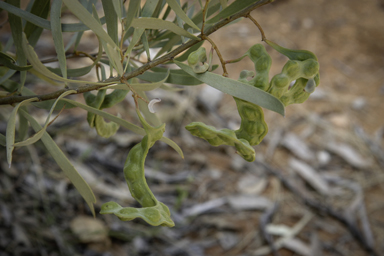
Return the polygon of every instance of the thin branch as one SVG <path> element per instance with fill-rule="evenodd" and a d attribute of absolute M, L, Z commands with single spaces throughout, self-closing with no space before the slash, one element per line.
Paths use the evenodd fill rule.
<path fill-rule="evenodd" d="M 128 80 L 141 74 L 150 69 L 159 65 L 170 61 L 179 54 L 201 41 L 202 40 L 191 40 L 186 43 L 181 45 L 169 53 L 138 68 L 124 75 L 124 78 Z M 269 3 L 273 2 L 273 0 L 260 0 L 234 15 L 220 21 L 211 27 L 206 30 L 204 34 L 209 35 L 215 32 L 226 25 L 242 17 L 246 17 L 252 11 L 260 7 Z M 50 93 L 41 95 L 27 96 L 15 96 L 3 98 L 0 98 L 0 105 L 5 105 L 17 103 L 30 98 L 34 97 L 38 97 L 39 101 L 43 101 L 55 99 L 68 90 L 69 89 L 62 89 L 55 92 Z M 106 85 L 90 85 L 82 86 L 76 89 L 78 94 L 100 89 Z M 118 82 L 121 78 L 117 77 L 115 78 L 111 78 L 102 82 L 107 82 L 114 83 Z"/>
<path fill-rule="evenodd" d="M 265 33 L 264 32 L 262 28 L 258 22 L 257 22 L 249 13 L 246 17 L 252 21 L 258 28 L 262 36 L 262 41 L 265 41 L 266 39 Z"/>
<path fill-rule="evenodd" d="M 228 73 L 225 64 L 226 66 L 226 63 L 223 58 L 222 55 L 217 46 L 209 37 L 205 35 L 201 35 L 201 37 L 204 41 L 205 40 L 209 41 L 212 46 L 216 52 L 218 56 L 222 66 L 223 70 L 223 76 L 227 77 L 228 75 Z"/>
<path fill-rule="evenodd" d="M 273 239 L 272 235 L 267 232 L 267 225 L 272 222 L 273 217 L 274 215 L 277 211 L 279 207 L 279 205 L 276 201 L 275 204 L 273 206 L 266 210 L 266 212 L 261 215 L 260 220 L 260 229 L 264 239 L 265 239 L 269 246 L 273 255 L 274 256 L 280 256 L 274 243 L 274 239 Z"/>

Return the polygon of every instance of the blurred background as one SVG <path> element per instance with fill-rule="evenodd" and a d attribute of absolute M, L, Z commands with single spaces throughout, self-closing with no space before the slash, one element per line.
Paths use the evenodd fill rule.
<path fill-rule="evenodd" d="M 310 256 L 333 255 L 384 255 L 384 153 L 383 149 L 384 111 L 384 0 L 340 0 L 336 1 L 278 0 L 251 13 L 263 28 L 267 38 L 287 48 L 311 50 L 319 57 L 321 84 L 304 104 L 287 106 L 285 118 L 267 110 L 263 111 L 270 131 L 261 144 L 255 147 L 257 160 L 253 163 L 246 162 L 230 147 L 212 147 L 206 142 L 189 134 L 183 127 L 193 121 L 201 121 L 219 128 L 238 129 L 240 121 L 233 98 L 207 86 L 187 87 L 181 92 L 171 93 L 158 90 L 148 95 L 152 98 L 160 97 L 163 102 L 155 105 L 158 115 L 167 125 L 165 135 L 177 142 L 184 151 L 185 160 L 165 144 L 157 143 L 150 151 L 146 164 L 147 182 L 157 198 L 170 207 L 176 226 L 172 228 L 152 227 L 140 220 L 121 222 L 116 217 L 97 214 L 94 219 L 85 203 L 40 143 L 14 151 L 12 168 L 7 167 L 5 147 L 0 147 L 0 255 L 227 255 L 297 255 Z M 85 110 L 69 109 L 64 111 L 47 130 L 91 186 L 97 198 L 97 213 L 102 203 L 113 200 L 125 205 L 138 206 L 129 194 L 122 172 L 124 162 L 129 150 L 142 138 L 123 129 L 110 139 L 100 138 L 87 124 Z M 238 58 L 256 43 L 262 43 L 260 33 L 254 24 L 247 20 L 242 20 L 211 35 L 226 60 Z M 134 105 L 128 95 L 126 100 L 108 111 L 136 123 Z M 51 34 L 46 31 L 36 48 L 42 58 L 55 57 Z M 264 44 L 273 59 L 270 77 L 280 72 L 287 58 Z M 243 69 L 253 70 L 253 63 L 247 58 L 238 63 L 228 65 L 229 77 L 236 79 Z M 97 41 L 91 33 L 85 35 L 81 50 L 96 52 Z M 5 134 L 5 121 L 11 108 L 0 106 L 0 133 Z M 27 86 L 37 91 L 46 89 L 44 82 L 30 80 Z M 6 42 L 9 32 L 6 23 L 0 31 L 2 43 Z M 45 110 L 36 110 L 36 118 L 44 122 L 47 114 Z M 62 22 L 72 22 L 73 16 L 64 14 Z M 85 66 L 87 62 L 75 61 L 71 65 Z M 1 15 L 3 21 L 7 19 L 3 11 Z"/>

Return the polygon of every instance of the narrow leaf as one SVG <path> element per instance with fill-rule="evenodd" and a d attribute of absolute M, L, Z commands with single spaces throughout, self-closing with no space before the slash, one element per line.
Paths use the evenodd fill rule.
<path fill-rule="evenodd" d="M 54 80 L 79 84 L 109 84 L 107 83 L 92 82 L 86 81 L 76 80 L 66 79 L 55 74 L 48 69 L 39 59 L 37 55 L 32 46 L 29 45 L 27 40 L 25 34 L 24 34 L 22 42 L 22 46 L 27 58 L 32 65 L 35 70 L 47 77 Z"/>
<path fill-rule="evenodd" d="M 118 48 L 117 46 L 111 37 L 105 32 L 103 28 L 87 10 L 87 9 L 76 0 L 63 0 L 63 1 L 70 11 L 76 16 L 87 26 L 104 41 L 114 47 Z"/>
<path fill-rule="evenodd" d="M 131 24 L 136 15 L 136 14 L 140 7 L 140 1 L 130 1 L 129 3 L 127 15 L 125 22 L 125 30 L 127 31 L 130 26 L 131 28 Z"/>
<path fill-rule="evenodd" d="M 51 30 L 51 25 L 49 21 L 24 10 L 21 9 L 6 3 L 2 1 L 0 1 L 0 8 L 5 10 L 39 27 L 49 30 Z M 89 30 L 91 29 L 86 25 L 82 23 L 74 23 L 72 24 L 62 24 L 62 31 L 65 32 L 77 32 Z M 105 17 L 100 18 L 102 24 L 106 23 L 105 22 Z"/>
<path fill-rule="evenodd" d="M 77 32 L 73 35 L 65 48 L 65 51 L 69 51 L 68 50 L 74 43 L 74 51 L 76 51 L 82 37 L 83 33 L 83 31 L 78 31 L 80 32 Z M 92 6 L 98 1 L 96 0 L 91 0 L 87 1 L 81 1 L 82 5 L 86 7 L 86 9 L 90 12 L 92 12 Z"/>
<path fill-rule="evenodd" d="M 83 76 L 87 74 L 91 71 L 95 64 L 93 64 L 85 67 L 74 69 L 67 69 L 67 76 L 70 77 L 78 77 Z M 47 67 L 50 71 L 60 76 L 61 74 L 62 76 L 62 72 L 60 68 L 53 68 Z"/>
<path fill-rule="evenodd" d="M 2 84 L 10 78 L 16 73 L 16 70 L 13 70 L 12 69 L 8 70 L 4 75 L 2 74 L 1 74 L 2 76 L 0 78 L 0 84 Z"/>
<path fill-rule="evenodd" d="M 18 139 L 19 141 L 24 140 L 27 136 L 28 132 L 28 128 L 29 128 L 27 119 L 22 115 L 19 113 L 18 112 L 19 120 L 18 135 Z M 19 109 L 27 110 L 26 106 L 23 106 Z"/>
<path fill-rule="evenodd" d="M 220 5 L 219 1 L 213 1 L 211 0 L 208 6 L 208 11 L 207 9 L 206 17 L 209 17 L 216 12 L 221 8 L 221 3 Z M 202 11 L 199 11 L 192 19 L 192 20 L 195 24 L 199 24 L 202 23 L 202 19 L 203 15 L 202 16 Z M 203 7 L 202 8 L 203 10 Z"/>
<path fill-rule="evenodd" d="M 124 59 L 126 56 L 130 56 L 130 54 L 134 47 L 140 39 L 145 30 L 146 29 L 135 29 L 130 43 L 124 55 Z"/>
<path fill-rule="evenodd" d="M 227 7 L 227 0 L 220 0 L 220 3 L 223 8 L 223 9 Z"/>
<path fill-rule="evenodd" d="M 161 56 L 163 53 L 171 51 L 174 46 L 178 45 L 179 42 L 181 42 L 181 37 L 177 35 L 174 36 L 168 40 L 168 41 L 160 50 L 156 55 L 156 57 Z"/>
<path fill-rule="evenodd" d="M 203 83 L 199 80 L 191 76 L 183 70 L 181 69 L 169 69 L 170 73 L 166 81 L 164 82 L 179 85 L 183 85 L 190 86 L 199 85 Z M 166 68 L 155 67 L 151 69 L 153 72 L 148 71 L 137 77 L 138 78 L 142 80 L 154 82 L 158 81 L 163 77 L 165 72 L 167 72 Z M 215 68 L 218 66 L 216 65 L 213 67 Z"/>
<path fill-rule="evenodd" d="M 76 93 L 76 91 L 74 90 L 71 90 L 67 91 L 62 94 L 57 98 L 52 106 L 45 123 L 42 129 L 34 134 L 34 135 L 25 140 L 14 144 L 14 147 L 20 147 L 30 145 L 38 141 L 44 134 L 49 124 L 49 120 L 56 106 L 60 99 L 70 94 Z"/>
<path fill-rule="evenodd" d="M 158 4 L 159 0 L 147 0 L 142 10 L 141 16 L 144 17 L 152 17 L 153 14 Z"/>
<path fill-rule="evenodd" d="M 7 124 L 6 133 L 6 140 L 7 160 L 7 161 L 10 167 L 11 166 L 12 158 L 12 153 L 14 148 L 15 134 L 15 129 L 16 119 L 17 113 L 20 107 L 29 103 L 33 101 L 37 101 L 38 99 L 39 98 L 35 97 L 21 102 L 16 105 L 11 113 L 9 120 Z"/>
<path fill-rule="evenodd" d="M 34 1 L 34 2 L 31 8 L 30 13 L 44 19 L 47 19 L 49 13 L 51 0 L 40 0 L 38 1 Z M 42 33 L 43 29 L 30 22 L 27 22 L 24 29 L 24 33 L 25 33 L 31 45 L 34 47 L 39 39 Z"/>
<path fill-rule="evenodd" d="M 199 38 L 173 23 L 171 22 L 156 18 L 138 18 L 140 19 L 135 18 L 132 22 L 132 26 L 137 28 L 150 29 L 167 30 L 171 31 L 176 34 L 190 38 L 196 40 L 200 40 Z"/>
<path fill-rule="evenodd" d="M 183 91 L 184 89 L 182 88 L 174 87 L 167 85 L 164 84 L 160 86 L 160 88 L 166 91 L 175 92 Z"/>
<path fill-rule="evenodd" d="M 164 74 L 163 72 L 164 77 L 157 81 L 153 83 L 132 83 L 131 85 L 135 90 L 140 91 L 149 91 L 155 89 L 159 87 L 164 83 L 166 82 L 170 74 L 170 70 L 168 69 Z"/>
<path fill-rule="evenodd" d="M 112 0 L 112 3 L 115 10 L 115 12 L 119 20 L 123 19 L 122 18 L 122 0 Z"/>
<path fill-rule="evenodd" d="M 176 14 L 178 17 L 182 19 L 182 20 L 193 28 L 199 31 L 200 31 L 200 29 L 185 13 L 182 9 L 180 5 L 178 4 L 176 0 L 166 0 L 168 4 Z"/>
<path fill-rule="evenodd" d="M 258 1 L 255 0 L 237 0 L 235 1 L 224 9 L 217 15 L 211 19 L 208 20 L 207 23 L 215 23 L 221 20 L 222 19 L 229 17 L 233 15 L 253 4 Z"/>
<path fill-rule="evenodd" d="M 12 36 L 13 40 L 15 44 L 18 63 L 21 66 L 26 66 L 27 62 L 26 56 L 23 50 L 21 42 L 22 40 L 23 27 L 21 18 L 16 15 L 12 14 L 9 14 L 9 23 L 11 28 Z M 19 90 L 21 90 L 26 80 L 26 73 L 27 72 L 23 71 L 20 74 L 20 81 L 21 81 Z M 20 0 L 8 0 L 8 1 L 11 5 L 11 6 L 15 8 L 20 7 Z"/>
<path fill-rule="evenodd" d="M 148 62 L 151 61 L 150 50 L 149 44 L 148 41 L 147 34 L 145 31 L 142 35 L 141 40 L 142 38 L 142 43 L 145 50 L 147 56 Z"/>
<path fill-rule="evenodd" d="M 190 75 L 195 78 L 223 92 L 244 100 L 255 104 L 278 113 L 284 116 L 285 112 L 283 103 L 278 99 L 270 94 L 262 90 L 257 88 L 238 81 L 215 74 L 210 72 L 206 72 L 201 74 L 197 74 L 187 65 L 177 61 L 174 61 L 178 66 Z"/>
<path fill-rule="evenodd" d="M 118 17 L 113 4 L 117 0 L 101 0 L 102 4 L 105 15 L 108 34 L 117 45 L 118 43 Z M 121 11 L 120 14 L 121 16 Z"/>
<path fill-rule="evenodd" d="M 103 50 L 102 43 L 99 37 L 97 35 L 99 46 L 99 48 L 98 53 L 95 60 L 94 59 L 93 64 L 82 68 L 72 69 L 67 69 L 67 75 L 70 77 L 78 77 L 83 76 L 89 73 L 95 65 L 99 62 L 102 57 L 103 53 Z M 50 71 L 54 72 L 55 74 L 62 75 L 60 69 L 47 67 Z"/>
<path fill-rule="evenodd" d="M 56 50 L 57 55 L 62 76 L 66 79 L 67 78 L 67 74 L 66 59 L 64 45 L 62 32 L 61 27 L 61 16 L 62 0 L 56 0 L 52 2 L 51 11 L 51 24 L 52 36 L 54 41 L 54 45 Z"/>
<path fill-rule="evenodd" d="M 45 76 L 37 71 L 37 70 L 33 68 L 29 70 L 29 73 L 33 74 L 35 76 L 43 81 L 44 81 L 48 84 L 56 86 L 61 86 L 61 84 Z"/>
<path fill-rule="evenodd" d="M 20 65 L 15 64 L 15 60 L 13 58 L 6 54 L 2 52 L 0 52 L 0 64 L 1 64 L 11 69 L 19 71 L 24 71 L 29 69 L 33 67 L 30 65 L 22 66 L 18 66 Z"/>
<path fill-rule="evenodd" d="M 120 60 L 120 52 L 119 48 L 111 45 L 101 39 L 99 42 L 101 41 L 102 45 L 106 52 L 111 66 L 117 71 L 120 76 L 122 76 L 124 71 L 123 70 L 122 64 Z M 93 6 L 93 10 L 92 12 L 94 17 L 97 23 L 98 22 L 100 26 L 101 24 L 95 6 Z M 113 69 L 111 67 L 110 71 L 111 77 L 113 73 Z"/>
<path fill-rule="evenodd" d="M 77 171 L 65 155 L 46 131 L 41 139 L 47 150 L 51 155 L 62 170 L 76 188 L 87 203 L 93 215 L 95 216 L 95 211 L 92 203 L 96 203 L 96 199 L 91 189 L 82 177 Z M 42 129 L 42 128 L 35 119 L 26 112 L 21 109 L 21 113 L 27 118 L 35 132 L 37 132 Z"/>

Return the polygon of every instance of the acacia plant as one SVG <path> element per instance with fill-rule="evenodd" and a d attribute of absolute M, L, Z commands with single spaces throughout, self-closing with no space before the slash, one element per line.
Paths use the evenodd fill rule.
<path fill-rule="evenodd" d="M 142 140 L 129 151 L 123 170 L 131 194 L 141 204 L 143 208 L 123 207 L 115 202 L 107 202 L 102 205 L 100 214 L 114 214 L 123 221 L 141 218 L 151 225 L 174 226 L 168 207 L 157 199 L 147 185 L 144 174 L 144 162 L 149 149 L 159 140 L 165 142 L 183 156 L 182 151 L 176 143 L 163 136 L 165 124 L 161 123 L 152 110 L 152 105 L 159 100 L 147 98 L 146 92 L 159 89 L 174 93 L 170 84 L 193 86 L 204 83 L 232 96 L 236 102 L 241 121 L 239 130 L 217 129 L 199 122 L 190 123 L 186 128 L 192 135 L 202 138 L 214 146 L 225 145 L 234 146 L 241 157 L 250 162 L 256 160 L 253 146 L 258 145 L 269 130 L 264 118 L 263 107 L 283 115 L 286 105 L 304 102 L 319 84 L 319 64 L 315 55 L 309 51 L 286 49 L 267 39 L 261 27 L 250 12 L 274 0 L 208 0 L 204 1 L 156 0 L 139 1 L 101 0 L 105 17 L 99 17 L 95 7 L 97 0 L 31 0 L 25 9 L 20 8 L 20 0 L 0 1 L 0 8 L 7 12 L 12 36 L 2 48 L 0 55 L 0 105 L 9 105 L 13 107 L 10 112 L 5 135 L 0 134 L 0 144 L 6 147 L 7 159 L 11 166 L 13 148 L 26 146 L 41 140 L 48 151 L 85 200 L 94 215 L 95 195 L 51 137 L 48 128 L 53 111 L 68 108 L 81 108 L 88 112 L 87 118 L 90 128 L 94 127 L 99 135 L 106 138 L 114 135 L 120 126 L 143 136 Z M 262 41 L 289 58 L 280 73 L 269 79 L 271 59 L 263 44 L 255 44 L 236 60 L 224 60 L 217 44 L 209 37 L 212 33 L 241 18 L 250 19 L 261 32 Z M 52 60 L 59 63 L 59 68 L 50 68 L 43 64 L 34 49 L 44 29 L 50 30 L 58 57 Z M 124 100 L 130 92 L 133 97 L 141 127 L 103 111 Z M 98 38 L 99 50 L 95 53 L 76 51 L 82 40 L 83 31 L 91 30 Z M 43 80 L 46 86 L 56 86 L 56 91 L 45 94 L 38 94 L 25 85 L 27 72 Z M 241 72 L 238 80 L 228 79 L 227 64 L 240 61 L 245 57 L 249 57 L 255 66 Z M 92 65 L 74 69 L 67 68 L 67 58 L 91 58 Z M 49 110 L 47 119 L 43 125 L 39 124 L 33 116 L 37 108 Z M 61 23 L 61 15 L 63 11 L 72 13 L 80 22 L 73 24 Z M 96 71 L 98 81 L 85 81 L 77 78 Z M 66 98 L 69 94 L 83 94 L 86 104 Z M 68 43 L 64 45 L 63 36 L 69 32 L 75 32 Z M 217 54 L 220 65 L 211 65 L 212 54 Z M 212 47 L 208 54 L 202 45 L 207 40 Z M 222 68 L 223 74 L 212 73 L 218 66 Z M 176 64 L 179 68 L 170 68 L 170 64 Z M 30 127 L 35 131 L 32 135 L 28 133 Z"/>

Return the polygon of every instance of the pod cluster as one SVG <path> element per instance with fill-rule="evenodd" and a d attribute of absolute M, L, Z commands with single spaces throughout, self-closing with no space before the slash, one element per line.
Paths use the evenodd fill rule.
<path fill-rule="evenodd" d="M 254 71 L 243 70 L 240 74 L 238 81 L 258 88 L 271 94 L 277 98 L 286 106 L 292 104 L 304 102 L 319 84 L 319 64 L 316 56 L 311 52 L 304 50 L 293 50 L 282 47 L 266 39 L 266 43 L 276 50 L 289 58 L 287 62 L 280 73 L 276 75 L 269 82 L 269 73 L 272 61 L 264 46 L 260 44 L 253 45 L 238 61 L 247 56 L 249 57 L 254 64 Z M 206 140 L 213 146 L 226 145 L 235 146 L 238 154 L 246 160 L 251 162 L 255 160 L 255 151 L 251 146 L 259 144 L 268 132 L 268 127 L 264 119 L 264 114 L 261 107 L 252 103 L 234 97 L 241 120 L 240 127 L 238 130 L 234 131 L 227 129 L 217 130 L 213 127 L 199 122 L 193 122 L 185 127 L 193 135 Z M 195 51 L 201 54 L 205 53 L 205 49 L 202 51 Z M 205 59 L 200 56 L 199 59 Z"/>

